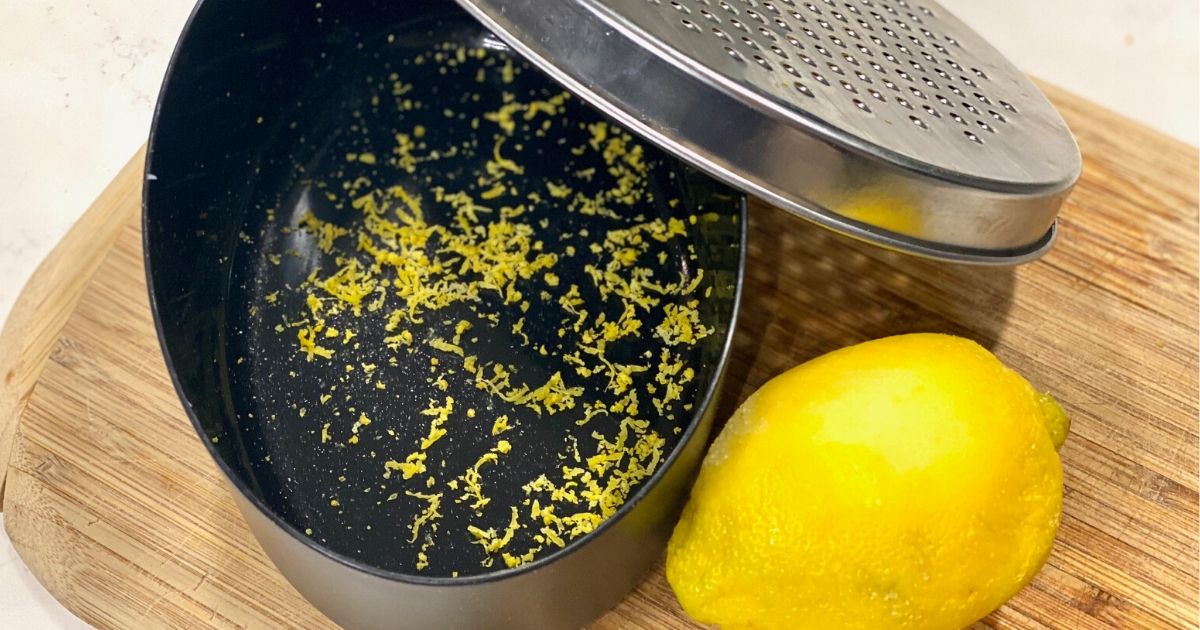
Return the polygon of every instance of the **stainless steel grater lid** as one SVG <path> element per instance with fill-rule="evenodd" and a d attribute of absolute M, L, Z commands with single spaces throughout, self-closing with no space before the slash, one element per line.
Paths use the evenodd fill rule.
<path fill-rule="evenodd" d="M 460 4 L 531 61 L 568 88 L 646 138 L 730 184 L 834 230 L 911 253 L 963 262 L 1012 263 L 1035 259 L 1053 244 L 1057 212 L 1080 173 L 1079 149 L 1064 122 L 1035 86 L 982 38 L 936 3 L 888 0 L 459 0 Z"/>

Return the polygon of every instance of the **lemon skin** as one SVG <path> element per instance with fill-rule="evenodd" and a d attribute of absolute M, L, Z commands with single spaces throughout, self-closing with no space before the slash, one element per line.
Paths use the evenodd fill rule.
<path fill-rule="evenodd" d="M 728 628 L 834 629 L 838 628 L 952 630 L 969 625 L 1006 601 L 1032 579 L 1049 555 L 1060 517 L 1063 481 L 1057 450 L 1070 426 L 1060 406 L 974 342 L 947 335 L 913 334 L 872 341 L 827 354 L 774 378 L 743 403 L 713 443 L 668 548 L 667 577 L 685 611 L 698 620 Z"/>

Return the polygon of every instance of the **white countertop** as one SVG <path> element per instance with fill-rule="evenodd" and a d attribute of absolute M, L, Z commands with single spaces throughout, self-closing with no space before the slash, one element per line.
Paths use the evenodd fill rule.
<path fill-rule="evenodd" d="M 145 139 L 157 91 L 174 43 L 192 5 L 192 0 L 133 2 L 118 0 L 0 0 L 0 192 L 0 323 L 4 320 L 27 277 Z M 1027 71 L 1195 145 L 1200 107 L 1197 25 L 1199 19 L 1196 0 L 1013 0 L 1009 1 L 941 0 Z M 27 629 L 88 627 L 55 602 L 30 574 L 0 530 L 0 626 Z"/>

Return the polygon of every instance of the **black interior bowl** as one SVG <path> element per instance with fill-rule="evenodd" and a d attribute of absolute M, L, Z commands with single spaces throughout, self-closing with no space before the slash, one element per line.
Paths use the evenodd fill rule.
<path fill-rule="evenodd" d="M 430 146 L 464 145 L 480 134 L 468 123 L 502 92 L 534 96 L 561 91 L 550 80 L 516 60 L 517 77 L 503 81 L 411 62 L 447 43 L 486 48 L 497 58 L 512 57 L 507 48 L 454 5 L 442 2 L 258 2 L 202 0 L 178 44 L 161 95 L 149 146 L 144 197 L 144 232 L 147 275 L 161 345 L 183 406 L 234 490 L 235 498 L 265 550 L 293 584 L 333 620 L 351 627 L 578 627 L 611 605 L 634 585 L 662 551 L 706 444 L 738 303 L 745 237 L 745 200 L 741 195 L 648 146 L 647 199 L 635 208 L 640 219 L 702 216 L 681 239 L 662 244 L 656 277 L 694 278 L 703 269 L 700 319 L 714 328 L 710 335 L 679 351 L 696 375 L 677 414 L 641 413 L 666 440 L 666 457 L 620 509 L 596 530 L 514 569 L 483 565 L 478 544 L 443 534 L 424 568 L 411 564 L 418 547 L 407 526 L 420 504 L 386 499 L 406 492 L 400 480 L 380 480 L 381 463 L 426 432 L 430 361 L 440 356 L 423 343 L 397 354 L 362 325 L 362 339 L 338 352 L 338 361 L 309 363 L 281 322 L 304 309 L 303 295 L 295 290 L 313 270 L 333 264 L 312 234 L 294 227 L 306 213 L 352 230 L 362 215 L 341 202 L 337 184 L 363 177 L 385 184 L 397 183 L 428 200 L 436 183 L 473 180 L 493 155 L 488 147 L 437 162 L 432 175 L 398 169 L 384 159 L 365 164 L 347 155 L 390 155 L 398 130 L 422 126 Z M 497 507 L 518 503 L 529 475 L 558 466 L 565 428 L 578 439 L 616 430 L 620 418 L 600 418 L 576 428 L 583 408 L 567 409 L 552 422 L 539 422 L 520 407 L 502 408 L 461 373 L 441 394 L 490 417 L 504 413 L 518 419 L 510 439 L 520 454 L 488 480 Z M 517 366 L 532 380 L 545 379 L 561 359 L 554 343 L 561 321 L 534 301 L 522 332 L 478 321 L 476 310 L 457 304 L 435 314 L 448 321 L 474 318 L 478 357 Z M 520 143 L 524 181 L 537 182 L 585 167 L 569 149 L 589 139 L 584 122 L 604 119 L 577 99 L 568 99 L 563 121 Z M 451 478 L 486 452 L 490 433 L 462 422 L 449 424 L 442 460 L 428 474 Z M 534 203 L 529 216 L 551 234 L 601 233 L 610 220 Z M 460 509 L 447 497 L 441 532 L 461 532 L 478 518 L 502 526 L 505 513 Z M 361 411 L 377 419 L 355 447 L 324 435 Z M 613 347 L 614 360 L 630 361 L 662 345 L 648 333 Z M 563 286 L 588 282 L 581 264 L 564 256 L 555 268 Z M 346 378 L 348 368 L 378 365 L 370 378 Z M 584 297 L 593 314 L 609 308 L 592 294 Z M 341 406 L 319 402 L 334 384 Z M 406 109 L 403 98 L 423 100 L 426 108 Z M 401 95 L 390 87 L 395 80 L 411 87 Z M 430 208 L 430 222 L 451 220 Z"/>

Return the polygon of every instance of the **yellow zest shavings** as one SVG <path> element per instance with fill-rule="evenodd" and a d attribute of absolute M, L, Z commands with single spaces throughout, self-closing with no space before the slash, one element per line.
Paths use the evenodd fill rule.
<path fill-rule="evenodd" d="M 684 305 L 678 304 L 668 304 L 664 306 L 664 320 L 655 328 L 655 334 L 666 343 L 673 346 L 681 343 L 692 344 L 712 333 L 714 329 L 701 324 L 695 307 L 699 304 L 695 299 Z"/>
<path fill-rule="evenodd" d="M 302 215 L 300 224 L 303 229 L 317 238 L 317 244 L 320 250 L 328 255 L 333 253 L 335 240 L 350 233 L 348 229 L 319 219 L 308 210 Z"/>
<path fill-rule="evenodd" d="M 403 479 L 407 480 L 426 471 L 425 460 L 426 462 L 426 453 L 418 451 L 409 454 L 403 462 L 393 460 L 389 460 L 384 464 L 385 468 L 384 479 L 390 478 L 392 471 L 399 471 Z"/>
<path fill-rule="evenodd" d="M 477 511 L 486 506 L 492 500 L 483 494 L 481 468 L 486 464 L 493 464 L 497 462 L 500 454 L 507 453 L 509 449 L 508 442 L 501 440 L 497 446 L 485 453 L 469 468 L 458 479 L 462 481 L 464 492 L 456 501 L 461 502 L 470 501 L 470 508 Z"/>
<path fill-rule="evenodd" d="M 515 387 L 510 386 L 511 373 L 502 364 L 492 364 L 493 376 L 485 379 L 483 370 L 476 373 L 476 384 L 477 388 L 486 390 L 507 402 L 528 407 L 540 415 L 544 412 L 552 415 L 561 411 L 575 408 L 575 398 L 583 393 L 583 387 L 567 387 L 560 372 L 556 372 L 542 385 L 532 390 L 525 384 Z"/>
<path fill-rule="evenodd" d="M 573 190 L 568 186 L 548 181 L 546 183 L 548 191 L 552 197 L 561 199 L 569 197 Z"/>
<path fill-rule="evenodd" d="M 520 529 L 518 509 L 512 505 L 510 521 L 503 534 L 499 534 L 492 528 L 484 530 L 472 525 L 468 526 L 467 530 L 474 538 L 473 542 L 480 545 L 487 554 L 493 554 L 499 551 L 509 544 L 517 530 Z"/>
<path fill-rule="evenodd" d="M 300 349 L 306 356 L 306 360 L 311 362 L 314 356 L 318 356 L 325 359 L 330 359 L 335 351 L 316 344 L 316 332 L 313 327 L 305 327 L 296 331 Z"/>
<path fill-rule="evenodd" d="M 443 509 L 456 517 L 469 510 L 474 522 L 455 527 L 453 536 L 479 546 L 483 566 L 518 567 L 597 529 L 655 472 L 667 450 L 665 435 L 678 408 L 688 411 L 695 343 L 714 333 L 697 298 L 714 290 L 697 264 L 673 266 L 697 217 L 663 218 L 661 208 L 679 205 L 678 199 L 655 200 L 648 186 L 650 152 L 623 129 L 602 121 L 587 123 L 563 117 L 570 108 L 567 92 L 539 95 L 516 83 L 518 64 L 483 49 L 446 45 L 413 59 L 446 75 L 496 90 L 494 104 L 468 92 L 458 105 L 435 98 L 393 73 L 354 122 L 363 133 L 371 112 L 390 113 L 389 87 L 400 122 L 416 110 L 453 117 L 448 123 L 478 131 L 463 144 L 453 140 L 452 130 L 396 129 L 391 147 L 350 145 L 340 187 L 312 179 L 323 219 L 308 211 L 280 230 L 301 232 L 311 253 L 289 252 L 307 266 L 307 278 L 287 286 L 303 303 L 271 293 L 259 304 L 265 312 L 289 309 L 275 329 L 287 338 L 294 327 L 298 346 L 289 375 L 308 362 L 339 381 L 310 398 L 321 402 L 321 440 L 364 458 L 400 439 L 413 440 L 391 458 L 381 454 L 383 485 L 355 488 L 394 501 L 405 495 L 421 501 L 407 526 L 417 571 L 427 570 Z M 413 416 L 394 418 L 395 400 L 451 390 L 459 384 L 475 384 L 465 416 L 493 421 L 449 423 L 455 400 L 440 392 Z M 553 463 L 523 479 L 524 500 L 508 505 L 488 487 L 518 470 L 509 453 L 525 461 L 547 455 Z M 475 436 L 443 440 L 450 430 L 488 432 L 495 443 L 459 475 L 445 466 L 454 448 L 471 448 Z M 557 452 L 529 453 L 528 436 L 512 430 L 528 421 L 563 427 L 564 444 Z M 581 141 L 562 139 L 560 155 L 542 152 L 560 130 L 584 134 Z M 437 161 L 459 155 L 477 165 L 472 173 Z M 429 455 L 437 444 L 448 450 L 443 461 Z M 461 113 L 478 106 L 478 117 Z"/>
<path fill-rule="evenodd" d="M 448 431 L 443 428 L 453 410 L 454 400 L 450 397 L 446 397 L 444 405 L 439 407 L 435 400 L 430 400 L 429 407 L 419 413 L 424 415 L 433 417 L 430 424 L 429 434 L 422 441 L 420 446 L 421 450 L 426 450 L 445 435 Z"/>
<path fill-rule="evenodd" d="M 439 510 L 441 503 L 442 493 L 428 494 L 410 491 L 406 491 L 405 495 L 423 500 L 427 502 L 425 507 L 421 512 L 413 521 L 409 528 L 411 535 L 409 542 L 415 542 L 420 532 L 421 527 L 441 517 Z"/>
<path fill-rule="evenodd" d="M 439 338 L 436 338 L 429 341 L 429 346 L 441 351 L 463 356 L 464 352 L 461 346 L 454 343 L 451 343 Z"/>

